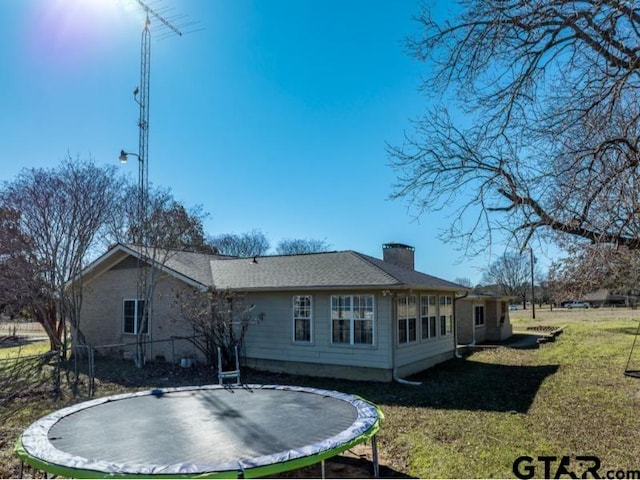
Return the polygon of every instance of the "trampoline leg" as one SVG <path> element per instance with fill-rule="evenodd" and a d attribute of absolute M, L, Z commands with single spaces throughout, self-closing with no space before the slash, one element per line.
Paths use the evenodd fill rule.
<path fill-rule="evenodd" d="M 372 455 L 374 475 L 375 478 L 379 478 L 379 466 L 378 457 L 377 440 L 377 436 L 373 435 L 371 440 L 372 442 Z"/>
<path fill-rule="evenodd" d="M 325 473 L 325 459 L 321 460 L 321 478 L 324 479 L 326 478 Z"/>
<path fill-rule="evenodd" d="M 21 459 L 19 470 L 19 478 L 24 478 L 23 475 L 24 462 Z"/>

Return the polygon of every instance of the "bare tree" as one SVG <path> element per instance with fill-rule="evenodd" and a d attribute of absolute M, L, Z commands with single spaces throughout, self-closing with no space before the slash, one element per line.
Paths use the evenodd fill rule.
<path fill-rule="evenodd" d="M 98 240 L 108 217 L 117 205 L 117 199 L 122 183 L 112 167 L 99 168 L 90 160 L 72 159 L 69 155 L 57 169 L 24 169 L 13 182 L 6 183 L 0 191 L 0 207 L 6 212 L 14 212 L 21 237 L 28 241 L 5 258 L 22 267 L 12 272 L 19 275 L 23 285 L 28 285 L 29 298 L 23 299 L 24 305 L 34 318 L 42 324 L 49 337 L 52 349 L 60 349 L 66 357 L 67 346 L 65 333 L 68 325 L 72 330 L 73 339 L 82 342 L 79 312 L 82 299 L 82 270 Z"/>
<path fill-rule="evenodd" d="M 470 288 L 474 287 L 473 286 L 470 278 L 466 277 L 457 277 L 454 281 L 454 283 Z"/>
<path fill-rule="evenodd" d="M 202 221 L 207 217 L 200 206 L 188 209 L 174 198 L 168 189 L 152 189 L 148 192 L 141 192 L 138 186 L 129 185 L 122 193 L 122 206 L 111 220 L 109 227 L 109 241 L 127 244 L 138 252 L 136 269 L 137 283 L 136 301 L 134 305 L 136 345 L 135 363 L 139 367 L 145 366 L 146 358 L 146 343 L 149 326 L 153 320 L 153 302 L 155 290 L 161 275 L 161 266 L 166 264 L 171 258 L 181 251 L 195 251 L 205 253 L 217 253 L 216 249 L 212 247 L 206 242 Z M 138 198 L 141 194 L 147 195 L 144 202 L 146 209 L 141 219 Z"/>
<path fill-rule="evenodd" d="M 25 401 L 25 397 L 31 398 L 43 393 L 47 396 L 51 391 L 58 392 L 60 388 L 59 379 L 56 370 L 58 365 L 50 365 L 52 361 L 56 363 L 59 352 L 49 352 L 44 354 L 28 356 L 21 355 L 19 351 L 17 355 L 0 359 L 0 422 L 4 422 L 12 415 L 31 404 Z"/>
<path fill-rule="evenodd" d="M 203 221 L 206 216 L 199 207 L 188 210 L 180 203 L 165 196 L 159 197 L 150 214 L 147 227 L 149 244 L 157 247 L 195 251 L 206 253 L 215 253 L 215 250 L 206 243 L 203 225 Z"/>
<path fill-rule="evenodd" d="M 199 251 L 205 253 L 216 253 L 207 243 L 205 237 L 203 222 L 207 217 L 200 206 L 188 208 L 174 198 L 169 189 L 152 189 L 147 195 L 146 204 L 147 210 L 144 220 L 145 224 L 140 226 L 137 197 L 140 193 L 138 186 L 130 184 L 122 191 L 119 210 L 110 220 L 108 238 L 110 243 L 118 242 L 126 244 L 135 244 L 139 231 L 144 231 L 145 245 L 165 249 Z"/>
<path fill-rule="evenodd" d="M 208 244 L 215 248 L 221 255 L 225 255 L 241 257 L 249 257 L 265 255 L 269 251 L 270 245 L 268 240 L 264 234 L 258 230 L 252 230 L 251 232 L 240 234 L 223 234 L 212 237 L 208 239 Z"/>
<path fill-rule="evenodd" d="M 580 299 L 586 294 L 603 288 L 624 295 L 637 295 L 640 290 L 640 252 L 623 247 L 615 248 L 609 245 L 592 244 L 590 245 L 575 245 L 566 247 L 568 255 L 554 263 L 549 273 L 549 281 L 554 287 L 554 300 L 558 302 L 569 299 Z"/>
<path fill-rule="evenodd" d="M 284 255 L 303 254 L 325 252 L 331 250 L 331 245 L 326 242 L 326 240 L 308 239 L 286 239 L 279 242 L 276 247 L 276 253 L 279 255 Z"/>
<path fill-rule="evenodd" d="M 530 280 L 531 265 L 529 255 L 525 255 L 514 253 L 506 253 L 490 265 L 483 275 L 482 280 L 484 284 L 490 284 L 498 287 L 501 295 L 515 296 L 521 299 L 526 308 L 526 304 L 527 294 L 530 288 L 529 278 Z"/>
<path fill-rule="evenodd" d="M 20 230 L 20 213 L 6 208 L 0 208 L 0 313 L 8 314 L 12 317 L 28 313 L 33 305 L 42 305 L 46 304 L 43 296 L 46 289 L 42 279 L 38 272 L 37 260 L 32 256 L 31 240 Z M 55 350 L 55 343 L 51 342 L 51 349 Z"/>
<path fill-rule="evenodd" d="M 443 238 L 458 240 L 468 254 L 486 249 L 497 231 L 511 232 L 521 248 L 535 235 L 567 235 L 593 242 L 640 248 L 639 188 L 640 184 L 640 105 L 638 94 L 640 83 L 640 10 L 635 2 L 612 0 L 460 0 L 461 13 L 452 21 L 437 22 L 426 5 L 418 17 L 422 34 L 409 41 L 410 52 L 433 67 L 422 88 L 428 93 L 445 95 L 453 110 L 437 105 L 414 123 L 415 129 L 403 145 L 388 148 L 399 179 L 392 197 L 407 199 L 420 213 L 454 207 L 454 220 Z"/>
<path fill-rule="evenodd" d="M 209 365 L 217 366 L 217 347 L 221 349 L 223 365 L 233 365 L 235 347 L 241 348 L 243 344 L 245 335 L 250 326 L 264 319 L 264 313 L 253 314 L 254 305 L 246 303 L 244 294 L 232 291 L 210 288 L 205 291 L 197 291 L 185 290 L 177 292 L 176 297 L 177 310 L 179 315 L 176 321 L 182 324 L 186 321 L 192 331 L 193 336 L 188 339 L 205 357 Z"/>

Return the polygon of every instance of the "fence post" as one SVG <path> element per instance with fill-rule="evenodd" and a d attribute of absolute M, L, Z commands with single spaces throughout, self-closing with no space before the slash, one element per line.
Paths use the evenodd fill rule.
<path fill-rule="evenodd" d="M 54 381 L 54 388 L 56 396 L 60 396 L 61 392 L 61 352 L 58 348 L 55 353 Z"/>
<path fill-rule="evenodd" d="M 92 346 L 87 346 L 88 350 L 89 368 L 89 398 L 93 397 L 95 393 L 95 373 L 94 350 Z"/>
<path fill-rule="evenodd" d="M 176 365 L 175 346 L 175 339 L 173 336 L 171 339 L 172 357 L 172 369 L 174 369 Z"/>

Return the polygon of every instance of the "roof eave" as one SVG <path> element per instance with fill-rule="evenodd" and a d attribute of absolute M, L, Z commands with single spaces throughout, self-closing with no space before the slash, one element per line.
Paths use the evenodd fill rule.
<path fill-rule="evenodd" d="M 378 290 L 383 291 L 387 290 L 400 291 L 414 290 L 427 291 L 450 292 L 460 292 L 464 290 L 442 286 L 416 285 L 408 285 L 388 284 L 386 285 L 322 285 L 316 286 L 312 285 L 302 286 L 280 286 L 258 287 L 228 287 L 228 289 L 233 291 L 252 292 L 294 291 L 340 291 L 363 290 Z"/>
<path fill-rule="evenodd" d="M 191 286 L 202 290 L 207 288 L 207 286 L 198 281 L 175 270 L 137 251 L 122 243 L 118 243 L 104 254 L 89 264 L 83 271 L 82 276 L 87 277 L 85 281 L 89 283 L 97 278 L 121 261 L 128 255 L 143 260 L 159 270 L 172 276 Z M 118 254 L 125 254 L 119 259 Z"/>

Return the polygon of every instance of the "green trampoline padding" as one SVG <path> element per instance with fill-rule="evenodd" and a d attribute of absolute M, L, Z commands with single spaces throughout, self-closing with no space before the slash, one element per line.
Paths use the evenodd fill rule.
<path fill-rule="evenodd" d="M 378 407 L 359 397 L 339 392 L 302 387 L 267 385 L 247 385 L 236 387 L 213 385 L 209 386 L 172 388 L 118 395 L 96 399 L 56 411 L 35 422 L 25 430 L 16 443 L 15 452 L 24 462 L 37 469 L 62 476 L 91 478 L 112 477 L 201 477 L 248 478 L 274 474 L 316 463 L 336 455 L 374 436 L 379 429 L 382 413 Z"/>

